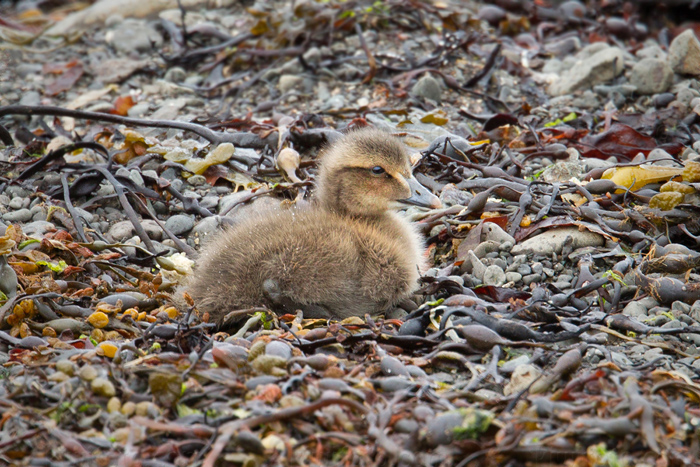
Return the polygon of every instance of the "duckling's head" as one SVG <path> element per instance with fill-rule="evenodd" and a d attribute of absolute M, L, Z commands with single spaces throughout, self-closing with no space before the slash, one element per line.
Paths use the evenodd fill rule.
<path fill-rule="evenodd" d="M 408 204 L 436 208 L 441 206 L 439 199 L 413 177 L 410 157 L 402 143 L 387 133 L 374 129 L 362 129 L 350 132 L 327 149 L 321 160 L 318 181 L 318 200 L 325 208 L 338 213 L 356 216 L 380 216 L 390 210 L 400 209 Z"/>

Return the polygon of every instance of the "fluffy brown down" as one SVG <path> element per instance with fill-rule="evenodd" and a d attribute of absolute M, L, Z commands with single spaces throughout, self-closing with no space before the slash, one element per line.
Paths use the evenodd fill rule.
<path fill-rule="evenodd" d="M 305 207 L 277 208 L 258 213 L 219 234 L 206 245 L 198 261 L 194 274 L 185 287 L 200 311 L 209 313 L 218 323 L 231 311 L 265 305 L 277 311 L 292 312 L 297 308 L 304 310 L 304 317 L 342 318 L 380 312 L 409 296 L 416 288 L 424 251 L 422 240 L 410 224 L 392 210 L 397 201 L 408 197 L 411 193 L 403 178 L 412 176 L 409 157 L 401 143 L 385 133 L 375 130 L 360 130 L 347 135 L 330 147 L 322 157 L 316 202 Z M 372 173 L 371 168 L 380 166 L 387 172 L 381 176 Z"/>

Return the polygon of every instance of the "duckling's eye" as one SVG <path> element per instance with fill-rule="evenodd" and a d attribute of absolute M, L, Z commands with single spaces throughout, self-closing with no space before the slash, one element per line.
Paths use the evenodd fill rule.
<path fill-rule="evenodd" d="M 385 169 L 383 167 L 379 166 L 376 166 L 372 168 L 371 171 L 373 175 L 379 176 L 385 173 Z"/>

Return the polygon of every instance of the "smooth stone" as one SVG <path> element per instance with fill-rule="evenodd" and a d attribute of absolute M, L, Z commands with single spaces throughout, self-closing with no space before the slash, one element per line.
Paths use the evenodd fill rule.
<path fill-rule="evenodd" d="M 652 361 L 658 358 L 659 357 L 663 356 L 663 349 L 659 348 L 652 348 L 646 351 L 645 351 L 642 357 L 647 361 Z"/>
<path fill-rule="evenodd" d="M 514 246 L 510 252 L 514 255 L 529 253 L 528 252 L 545 256 L 551 256 L 552 253 L 561 253 L 563 246 L 567 242 L 567 238 L 571 237 L 571 248 L 576 249 L 587 247 L 597 247 L 605 245 L 605 240 L 602 235 L 585 230 L 581 231 L 576 227 L 567 227 L 563 228 L 549 230 Z"/>
<path fill-rule="evenodd" d="M 193 217 L 188 215 L 179 214 L 170 217 L 166 222 L 165 227 L 172 233 L 177 236 L 185 234 L 193 229 L 194 225 L 194 221 Z"/>
<path fill-rule="evenodd" d="M 56 228 L 54 224 L 50 222 L 43 220 L 37 220 L 23 226 L 23 232 L 28 236 L 32 236 L 39 237 L 43 236 L 47 232 L 53 230 Z M 3 231 L 7 228 L 0 225 L 0 228 L 3 228 Z"/>
<path fill-rule="evenodd" d="M 590 89 L 595 85 L 604 83 L 620 75 L 624 70 L 624 53 L 620 48 L 603 45 L 605 47 L 597 46 L 592 49 L 587 47 L 577 54 L 576 60 L 571 67 L 561 75 L 560 79 L 548 87 L 548 93 L 553 96 L 560 96 L 571 93 L 577 90 Z M 597 50 L 593 55 L 589 52 Z"/>
<path fill-rule="evenodd" d="M 412 96 L 428 99 L 437 102 L 441 102 L 441 94 L 442 92 L 440 82 L 429 74 L 426 74 L 417 81 L 412 87 L 411 92 Z"/>
<path fill-rule="evenodd" d="M 490 253 L 498 252 L 500 248 L 500 243 L 492 241 L 482 241 L 479 245 L 472 250 L 478 258 L 484 258 Z"/>
<path fill-rule="evenodd" d="M 659 148 L 654 148 L 647 156 L 647 162 L 655 161 L 654 165 L 661 166 L 678 167 L 678 165 L 675 161 L 676 159 L 663 149 Z"/>
<path fill-rule="evenodd" d="M 210 210 L 216 208 L 219 202 L 219 197 L 218 197 L 214 195 L 206 195 L 200 200 L 199 201 L 199 205 L 202 207 Z"/>
<path fill-rule="evenodd" d="M 688 29 L 676 37 L 670 44 L 668 61 L 673 71 L 679 74 L 700 75 L 700 43 L 692 30 Z"/>
<path fill-rule="evenodd" d="M 283 94 L 290 91 L 301 87 L 303 82 L 304 81 L 302 77 L 290 74 L 285 74 L 280 76 L 277 87 Z"/>
<path fill-rule="evenodd" d="M 19 103 L 20 105 L 35 106 L 41 104 L 41 95 L 36 91 L 30 91 L 23 93 L 20 99 Z"/>
<path fill-rule="evenodd" d="M 502 286 L 506 281 L 506 276 L 504 272 L 500 267 L 495 265 L 491 265 L 486 268 L 483 274 L 482 280 L 485 285 Z"/>
<path fill-rule="evenodd" d="M 475 254 L 473 251 L 468 251 L 468 261 L 470 262 L 472 271 L 472 275 L 481 281 L 483 281 L 484 274 L 486 273 L 487 268 L 479 258 Z"/>
<path fill-rule="evenodd" d="M 529 274 L 531 275 L 524 276 L 522 280 L 525 285 L 529 285 L 534 283 L 538 283 L 542 281 L 542 278 L 540 274 Z"/>
<path fill-rule="evenodd" d="M 673 70 L 665 61 L 652 58 L 646 58 L 635 64 L 630 73 L 630 83 L 636 87 L 639 94 L 648 95 L 662 93 L 668 90 L 673 82 Z"/>
<path fill-rule="evenodd" d="M 145 52 L 153 50 L 158 50 L 162 44 L 162 35 L 158 33 L 152 25 L 143 20 L 127 18 L 117 27 L 110 31 L 106 34 L 107 42 L 124 54 L 129 55 L 135 52 Z"/>
<path fill-rule="evenodd" d="M 506 232 L 498 225 L 492 222 L 487 222 L 483 225 L 482 236 L 483 241 L 492 241 L 497 242 L 502 244 L 508 242 L 514 245 L 516 242 L 514 238 Z"/>
<path fill-rule="evenodd" d="M 25 198 L 17 197 L 13 197 L 15 198 L 12 198 L 9 204 L 9 207 L 14 210 L 17 210 L 23 208 L 25 203 Z"/>
<path fill-rule="evenodd" d="M 341 94 L 336 94 L 325 101 L 321 107 L 322 110 L 338 110 L 344 108 L 346 105 L 345 97 Z"/>
<path fill-rule="evenodd" d="M 8 213 L 3 214 L 2 219 L 8 222 L 22 222 L 20 223 L 28 222 L 32 220 L 33 214 L 28 208 L 23 208 L 16 211 L 6 212 Z"/>
<path fill-rule="evenodd" d="M 638 318 L 647 316 L 647 308 L 642 305 L 639 301 L 632 301 L 625 306 L 622 313 L 627 316 Z"/>
<path fill-rule="evenodd" d="M 175 66 L 169 69 L 165 72 L 164 79 L 167 81 L 175 83 L 179 83 L 184 81 L 188 77 L 186 72 L 183 68 Z"/>
<path fill-rule="evenodd" d="M 109 230 L 106 235 L 114 241 L 120 243 L 132 237 L 135 231 L 132 223 L 128 220 L 115 223 Z"/>
<path fill-rule="evenodd" d="M 161 228 L 155 220 L 148 219 L 141 222 L 141 224 L 148 236 L 150 238 L 154 240 L 161 240 L 163 232 Z"/>
<path fill-rule="evenodd" d="M 207 184 L 207 182 L 206 178 L 202 175 L 195 174 L 188 178 L 187 181 L 190 185 L 195 186 L 202 186 Z"/>
<path fill-rule="evenodd" d="M 216 232 L 221 224 L 221 216 L 211 216 L 202 219 L 196 224 L 192 230 L 192 233 L 199 235 L 200 238 L 208 237 Z"/>
<path fill-rule="evenodd" d="M 505 386 L 503 390 L 504 395 L 507 396 L 518 393 L 530 386 L 542 373 L 540 369 L 531 364 L 522 364 L 515 368 L 509 382 Z"/>
<path fill-rule="evenodd" d="M 522 275 L 516 272 L 506 272 L 505 274 L 506 282 L 511 282 L 516 283 L 522 280 Z"/>

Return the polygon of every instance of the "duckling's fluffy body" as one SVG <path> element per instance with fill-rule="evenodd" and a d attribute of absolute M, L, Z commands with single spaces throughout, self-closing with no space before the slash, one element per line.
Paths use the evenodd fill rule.
<path fill-rule="evenodd" d="M 272 210 L 258 215 L 230 229 L 216 239 L 201 257 L 198 272 L 189 290 L 200 310 L 208 311 L 218 318 L 231 311 L 265 304 L 275 309 L 279 303 L 271 303 L 264 282 L 272 278 L 291 308 L 295 306 L 305 310 L 305 317 L 338 318 L 380 312 L 410 294 L 416 287 L 423 246 L 418 235 L 406 221 L 393 214 L 391 219 L 354 219 L 313 207 Z"/>
<path fill-rule="evenodd" d="M 409 157 L 401 143 L 384 133 L 374 130 L 362 130 L 349 134 L 330 147 L 322 158 L 319 174 L 317 201 L 310 205 L 271 209 L 253 215 L 217 236 L 204 249 L 194 275 L 186 287 L 199 310 L 209 312 L 218 322 L 231 311 L 265 305 L 277 311 L 292 312 L 299 307 L 306 317 L 339 318 L 381 312 L 409 296 L 417 287 L 419 270 L 423 265 L 424 247 L 421 237 L 411 225 L 394 211 L 399 202 L 413 202 L 436 207 L 440 202 L 412 177 Z"/>

